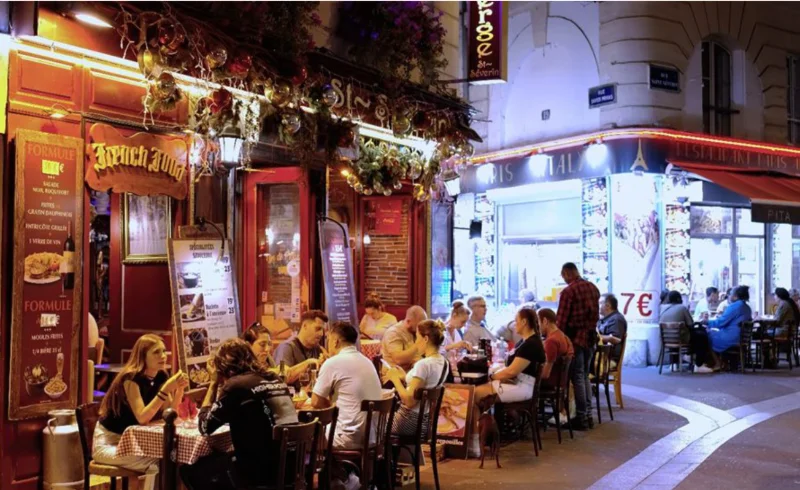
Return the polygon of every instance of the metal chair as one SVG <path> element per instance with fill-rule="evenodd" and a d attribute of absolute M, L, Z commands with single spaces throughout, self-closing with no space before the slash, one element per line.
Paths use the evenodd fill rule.
<path fill-rule="evenodd" d="M 536 372 L 535 381 L 533 386 L 531 399 L 518 402 L 506 403 L 498 402 L 495 404 L 496 412 L 503 416 L 511 411 L 517 412 L 520 416 L 520 423 L 519 432 L 524 438 L 524 430 L 526 425 L 529 425 L 531 429 L 535 455 L 539 457 L 539 450 L 542 448 L 538 422 L 539 395 L 541 382 L 541 375 L 544 364 L 538 364 L 534 366 Z"/>
<path fill-rule="evenodd" d="M 339 461 L 346 461 L 356 466 L 360 471 L 361 490 L 366 490 L 373 484 L 375 468 L 381 464 L 385 465 L 385 475 L 387 479 L 387 486 L 391 488 L 393 483 L 390 437 L 392 422 L 396 409 L 396 397 L 386 399 L 380 400 L 363 400 L 361 406 L 361 411 L 366 413 L 364 429 L 364 439 L 361 447 L 357 449 L 334 449 L 333 454 L 334 458 Z M 375 442 L 370 444 L 373 428 L 375 432 Z"/>
<path fill-rule="evenodd" d="M 317 450 L 317 465 L 309 466 L 306 477 L 310 485 L 313 481 L 313 475 L 318 474 L 319 490 L 327 490 L 331 488 L 331 466 L 333 450 L 333 442 L 338 419 L 339 408 L 335 406 L 323 409 L 314 409 L 302 410 L 298 412 L 298 417 L 301 423 L 307 423 L 317 419 L 321 424 L 323 433 L 319 438 L 319 444 Z M 327 434 L 324 433 L 327 427 Z"/>
<path fill-rule="evenodd" d="M 610 365 L 610 359 L 613 346 L 609 344 L 604 345 L 598 345 L 594 354 L 591 366 L 592 374 L 592 390 L 595 397 L 598 419 L 598 423 L 602 423 L 601 415 L 600 396 L 600 383 L 604 386 L 608 409 L 611 420 L 614 420 L 610 399 L 609 388 L 609 380 L 608 376 Z"/>
<path fill-rule="evenodd" d="M 116 490 L 117 479 L 120 479 L 122 483 L 122 490 L 128 490 L 129 478 L 137 478 L 144 474 L 142 473 L 116 466 L 97 463 L 92 460 L 92 446 L 95 428 L 100 417 L 99 414 L 100 403 L 93 402 L 81 405 L 76 410 L 76 417 L 83 456 L 84 474 L 84 481 L 83 490 L 90 490 L 90 475 L 106 476 L 110 478 L 110 486 L 111 490 Z"/>
<path fill-rule="evenodd" d="M 436 454 L 437 431 L 439 414 L 444 393 L 444 388 L 436 388 L 432 389 L 416 389 L 415 396 L 419 408 L 415 433 L 411 435 L 391 434 L 391 445 L 407 451 L 409 446 L 414 446 L 414 452 L 411 456 L 414 465 L 417 490 L 421 489 L 420 472 L 420 455 L 423 444 L 429 444 L 434 478 L 435 488 L 439 490 L 438 465 Z"/>
<path fill-rule="evenodd" d="M 545 410 L 545 404 L 549 401 L 552 408 L 552 414 L 555 420 L 558 440 L 559 444 L 562 444 L 560 413 L 562 409 L 568 410 L 569 404 L 569 374 L 573 357 L 569 356 L 560 356 L 553 365 L 549 378 L 556 381 L 556 385 L 542 384 L 539 393 L 539 408 L 545 430 L 548 426 L 547 418 L 548 416 Z M 571 419 L 567 417 L 568 421 L 567 424 L 571 439 L 575 437 L 572 428 Z"/>
<path fill-rule="evenodd" d="M 670 322 L 666 323 L 660 323 L 661 348 L 658 361 L 659 369 L 659 374 L 662 374 L 663 364 L 665 354 L 671 356 L 677 356 L 679 369 L 679 372 L 683 372 L 683 364 L 681 359 L 681 355 L 688 354 L 694 359 L 694 354 L 691 352 L 690 345 L 682 340 L 681 333 L 685 332 L 688 339 L 688 329 L 684 322 Z M 670 371 L 672 372 L 674 363 L 670 362 Z"/>

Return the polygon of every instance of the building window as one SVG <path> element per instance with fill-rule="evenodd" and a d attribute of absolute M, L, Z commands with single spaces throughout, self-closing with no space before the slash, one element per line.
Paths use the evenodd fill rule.
<path fill-rule="evenodd" d="M 787 60 L 787 111 L 788 139 L 789 143 L 795 145 L 800 144 L 800 57 L 796 55 L 788 55 Z"/>
<path fill-rule="evenodd" d="M 703 115 L 704 132 L 715 135 L 726 136 L 731 136 L 731 116 L 734 112 L 731 105 L 731 54 L 724 46 L 712 41 L 703 41 L 702 46 Z"/>

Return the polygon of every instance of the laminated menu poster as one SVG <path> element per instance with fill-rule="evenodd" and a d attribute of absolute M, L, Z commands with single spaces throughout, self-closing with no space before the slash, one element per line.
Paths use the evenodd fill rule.
<path fill-rule="evenodd" d="M 80 348 L 79 340 L 83 307 L 81 271 L 83 190 L 83 143 L 80 139 L 20 129 L 16 133 L 15 143 L 16 159 L 15 206 L 13 236 L 14 244 L 10 375 L 9 419 L 16 420 L 46 415 L 50 410 L 74 407 L 77 403 Z"/>
<path fill-rule="evenodd" d="M 329 219 L 319 221 L 319 230 L 325 290 L 326 311 L 331 323 L 342 321 L 350 322 L 354 327 L 359 325 L 356 307 L 356 300 L 353 276 L 352 257 L 347 230 L 344 226 L 335 221 Z"/>
<path fill-rule="evenodd" d="M 446 446 L 446 455 L 453 458 L 466 459 L 468 454 L 468 448 L 471 434 L 474 397 L 474 386 L 461 384 L 444 384 L 445 389 L 437 425 L 437 440 Z"/>
<path fill-rule="evenodd" d="M 174 239 L 169 242 L 168 256 L 173 304 L 173 313 L 180 369 L 189 375 L 192 388 L 209 384 L 210 380 L 206 362 L 221 343 L 240 334 L 239 311 L 234 270 L 230 254 L 230 242 L 219 239 Z"/>

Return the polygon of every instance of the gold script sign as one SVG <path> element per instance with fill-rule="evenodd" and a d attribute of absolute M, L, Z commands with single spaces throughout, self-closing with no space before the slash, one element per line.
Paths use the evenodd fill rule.
<path fill-rule="evenodd" d="M 169 136 L 146 133 L 137 133 L 129 137 L 124 136 L 115 128 L 109 125 L 99 123 L 91 126 L 86 151 L 87 159 L 85 176 L 87 184 L 95 190 L 133 193 L 140 195 L 166 195 L 181 200 L 185 199 L 188 193 L 188 147 L 184 138 L 177 136 Z"/>

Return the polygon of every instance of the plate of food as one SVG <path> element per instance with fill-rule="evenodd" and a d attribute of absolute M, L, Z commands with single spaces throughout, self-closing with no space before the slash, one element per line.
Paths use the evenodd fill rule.
<path fill-rule="evenodd" d="M 437 433 L 441 435 L 451 435 L 462 430 L 466 426 L 467 410 L 467 405 L 466 400 L 462 394 L 454 390 L 446 389 L 444 395 L 438 421 L 438 426 Z"/>
<path fill-rule="evenodd" d="M 26 256 L 24 260 L 24 281 L 31 284 L 48 284 L 60 280 L 60 266 L 63 258 L 59 253 L 43 252 L 38 252 Z"/>
<path fill-rule="evenodd" d="M 181 307 L 181 319 L 183 323 L 189 323 L 199 321 L 205 319 L 205 315 L 202 309 L 198 308 L 193 308 L 191 304 L 189 305 L 185 305 Z"/>
<path fill-rule="evenodd" d="M 36 396 L 41 395 L 47 382 L 50 380 L 47 368 L 41 364 L 34 364 L 36 365 L 26 367 L 24 371 L 24 376 L 26 391 L 30 396 Z"/>

